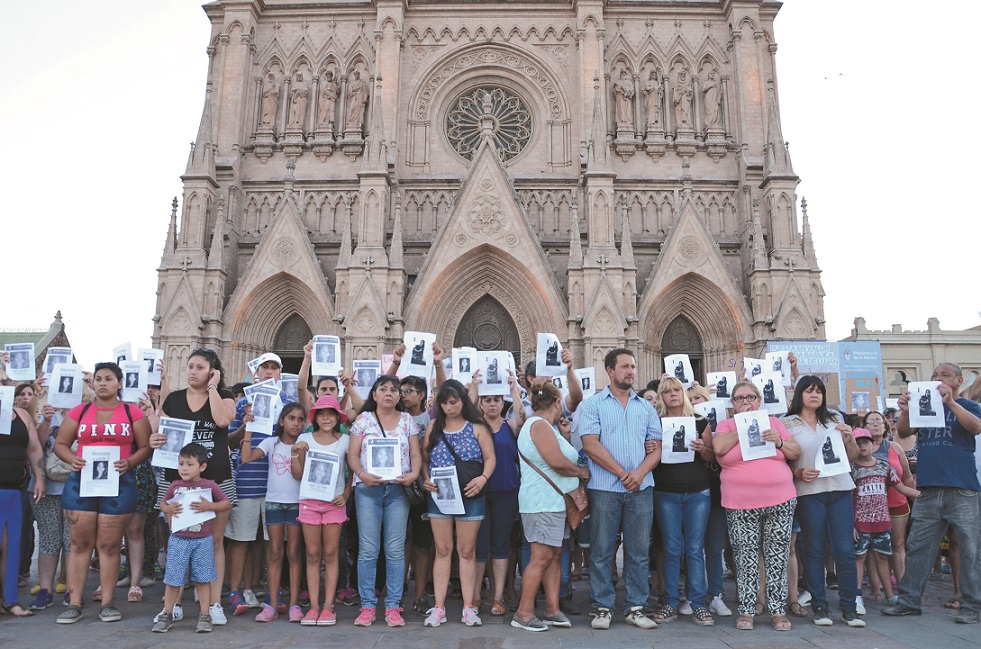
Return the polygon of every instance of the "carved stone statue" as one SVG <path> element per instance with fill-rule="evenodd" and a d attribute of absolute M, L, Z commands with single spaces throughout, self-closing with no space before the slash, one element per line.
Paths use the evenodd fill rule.
<path fill-rule="evenodd" d="M 615 106 L 616 128 L 629 130 L 633 129 L 633 104 L 634 90 L 632 82 L 626 69 L 620 71 L 620 77 L 614 84 Z"/>
<path fill-rule="evenodd" d="M 691 115 L 692 111 L 692 102 L 694 94 L 694 88 L 686 70 L 683 69 L 679 71 L 677 80 L 672 91 L 672 101 L 675 109 L 676 125 L 680 128 L 686 128 L 690 129 L 692 125 Z"/>
<path fill-rule="evenodd" d="M 661 125 L 663 100 L 663 88 L 658 77 L 657 70 L 651 70 L 648 80 L 644 87 L 647 128 L 651 129 Z"/>
<path fill-rule="evenodd" d="M 325 74 L 324 80 L 320 92 L 318 118 L 318 125 L 323 126 L 332 126 L 335 118 L 336 101 L 338 94 L 338 86 L 334 79 L 334 73 L 328 70 Z"/>
<path fill-rule="evenodd" d="M 705 125 L 708 130 L 719 130 L 722 128 L 721 109 L 721 86 L 715 70 L 709 70 L 702 86 L 704 97 Z"/>
<path fill-rule="evenodd" d="M 347 93 L 348 105 L 346 125 L 346 131 L 361 131 L 363 124 L 368 90 L 367 83 L 361 77 L 361 72 L 358 70 L 354 70 Z"/>
<path fill-rule="evenodd" d="M 262 92 L 261 112 L 260 119 L 260 125 L 266 127 L 272 127 L 276 117 L 278 108 L 280 89 L 272 72 L 267 75 L 268 82 Z"/>
<path fill-rule="evenodd" d="M 298 74 L 290 92 L 291 100 L 288 123 L 288 127 L 301 128 L 306 114 L 309 92 L 309 86 L 304 82 L 302 74 Z"/>

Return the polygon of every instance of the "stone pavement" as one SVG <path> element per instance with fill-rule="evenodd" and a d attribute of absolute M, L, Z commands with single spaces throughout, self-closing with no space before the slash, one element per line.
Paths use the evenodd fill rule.
<path fill-rule="evenodd" d="M 255 623 L 249 613 L 231 620 L 208 636 L 193 634 L 197 610 L 189 592 L 184 598 L 187 620 L 175 624 L 168 634 L 151 634 L 152 618 L 161 607 L 162 586 L 158 585 L 145 589 L 145 601 L 138 604 L 125 603 L 126 589 L 117 589 L 118 606 L 125 617 L 121 622 L 108 624 L 98 621 L 98 606 L 87 605 L 84 619 L 74 625 L 57 625 L 53 619 L 63 609 L 58 599 L 56 605 L 25 620 L 0 615 L 0 648 L 58 649 L 83 646 L 87 649 L 124 649 L 149 647 L 236 647 L 242 649 L 329 645 L 354 649 L 384 648 L 413 649 L 505 649 L 531 647 L 538 649 L 606 649 L 614 642 L 618 649 L 644 649 L 669 645 L 686 649 L 764 649 L 775 648 L 880 649 L 976 649 L 981 646 L 981 625 L 961 625 L 953 623 L 953 612 L 941 606 L 953 590 L 949 575 L 943 582 L 930 581 L 922 617 L 890 618 L 880 615 L 881 602 L 866 602 L 868 628 L 851 629 L 836 618 L 833 627 L 815 627 L 810 621 L 791 618 L 795 629 L 781 634 L 770 629 L 768 616 L 757 617 L 755 631 L 735 631 L 735 618 L 717 618 L 715 627 L 700 628 L 685 618 L 646 632 L 626 625 L 617 615 L 609 632 L 592 631 L 587 615 L 572 617 L 574 627 L 534 634 L 509 627 L 510 614 L 503 619 L 483 614 L 484 626 L 470 629 L 459 623 L 460 600 L 449 600 L 450 623 L 434 630 L 422 627 L 422 617 L 406 612 L 407 627 L 389 630 L 382 620 L 366 630 L 352 626 L 358 608 L 337 605 L 338 625 L 334 627 L 304 627 L 286 622 L 284 616 L 270 624 Z M 575 582 L 575 602 L 585 608 L 588 604 L 588 581 Z M 726 582 L 726 601 L 731 604 L 735 598 L 733 582 Z M 91 571 L 87 593 L 95 589 L 97 572 Z M 30 602 L 26 589 L 21 589 L 21 603 Z M 837 599 L 837 591 L 829 591 L 833 604 Z"/>

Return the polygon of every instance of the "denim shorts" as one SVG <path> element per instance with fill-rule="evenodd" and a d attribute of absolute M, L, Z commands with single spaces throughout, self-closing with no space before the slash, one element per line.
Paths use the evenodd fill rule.
<path fill-rule="evenodd" d="M 892 556 L 891 530 L 886 531 L 875 533 L 858 532 L 858 538 L 855 544 L 855 552 L 856 556 L 860 556 L 865 555 L 870 548 L 876 553 L 887 556 Z"/>
<path fill-rule="evenodd" d="M 138 488 L 134 472 L 130 470 L 120 475 L 119 490 L 118 495 L 114 497 L 80 497 L 80 472 L 72 472 L 66 481 L 61 497 L 61 505 L 63 510 L 90 512 L 108 515 L 128 515 L 136 512 L 138 501 Z"/>
<path fill-rule="evenodd" d="M 485 514 L 485 497 L 481 496 L 473 499 L 463 499 L 463 503 L 465 508 L 465 513 L 456 515 L 444 514 L 439 510 L 431 495 L 428 499 L 428 511 L 430 519 L 452 519 L 458 521 L 482 521 Z"/>
<path fill-rule="evenodd" d="M 300 508 L 298 503 L 272 503 L 267 501 L 265 504 L 265 522 L 266 526 L 285 524 L 294 526 L 299 525 L 298 517 Z"/>

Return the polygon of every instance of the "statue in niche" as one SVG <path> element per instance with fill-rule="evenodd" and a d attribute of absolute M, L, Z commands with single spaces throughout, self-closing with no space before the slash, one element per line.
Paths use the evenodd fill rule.
<path fill-rule="evenodd" d="M 691 128 L 692 122 L 691 118 L 694 90 L 692 82 L 688 77 L 688 72 L 683 69 L 678 72 L 678 77 L 673 89 L 672 99 L 675 110 L 676 123 L 679 128 L 684 127 Z"/>
<path fill-rule="evenodd" d="M 361 71 L 355 70 L 347 92 L 348 106 L 346 126 L 346 131 L 361 131 L 363 125 L 368 88 L 366 83 L 361 77 Z"/>
<path fill-rule="evenodd" d="M 633 106 L 634 90 L 632 82 L 626 69 L 622 69 L 620 73 L 620 78 L 614 83 L 615 107 L 615 114 L 617 129 L 633 130 Z"/>
<path fill-rule="evenodd" d="M 663 92 L 663 88 L 658 76 L 658 71 L 655 69 L 650 72 L 649 78 L 644 88 L 647 124 L 647 128 L 650 129 L 660 126 L 662 118 Z"/>
<path fill-rule="evenodd" d="M 722 129 L 721 110 L 721 85 L 717 77 L 717 72 L 713 69 L 708 71 L 706 78 L 702 85 L 702 91 L 704 95 L 705 125 L 707 129 L 712 130 Z"/>
<path fill-rule="evenodd" d="M 320 90 L 320 98 L 318 120 L 318 125 L 332 127 L 335 119 L 335 113 L 336 101 L 338 94 L 338 86 L 334 78 L 334 73 L 331 71 L 326 71 L 323 84 Z"/>
<path fill-rule="evenodd" d="M 260 125 L 266 127 L 272 127 L 276 117 L 278 108 L 280 89 L 278 85 L 274 74 L 271 72 L 267 75 L 268 83 L 262 92 L 261 114 L 260 119 Z"/>
<path fill-rule="evenodd" d="M 288 124 L 290 127 L 301 128 L 306 114 L 309 92 L 309 87 L 304 80 L 302 73 L 298 73 L 294 84 L 290 92 L 291 101 Z"/>

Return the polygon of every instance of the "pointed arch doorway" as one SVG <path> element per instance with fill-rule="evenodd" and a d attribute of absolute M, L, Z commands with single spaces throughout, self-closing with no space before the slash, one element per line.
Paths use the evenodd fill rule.
<path fill-rule="evenodd" d="M 304 319 L 299 314 L 293 313 L 280 327 L 277 333 L 272 347 L 274 351 L 283 361 L 282 372 L 297 374 L 303 361 L 303 348 L 312 338 L 312 331 Z"/>
<path fill-rule="evenodd" d="M 462 319 L 454 337 L 454 347 L 467 346 L 489 351 L 496 350 L 509 351 L 514 355 L 516 366 L 521 367 L 520 342 L 517 327 L 507 310 L 495 299 L 489 295 L 484 295 L 469 308 Z"/>
<path fill-rule="evenodd" d="M 679 315 L 669 324 L 664 333 L 661 341 L 662 367 L 659 371 L 663 371 L 663 358 L 673 354 L 685 354 L 689 356 L 696 381 L 703 385 L 705 384 L 704 367 L 704 354 L 701 336 L 694 324 L 683 315 Z"/>

